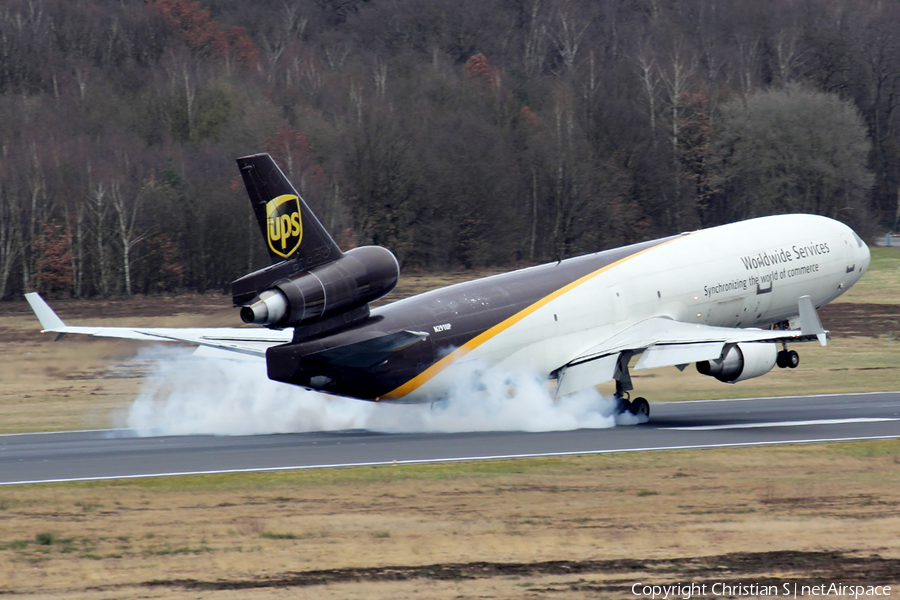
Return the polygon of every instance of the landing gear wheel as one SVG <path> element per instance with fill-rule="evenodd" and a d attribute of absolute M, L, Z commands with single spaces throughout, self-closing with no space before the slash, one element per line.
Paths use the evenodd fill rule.
<path fill-rule="evenodd" d="M 637 416 L 643 416 L 649 418 L 650 410 L 649 404 L 647 400 L 642 397 L 638 397 L 633 401 L 629 404 L 628 411 Z"/>
<path fill-rule="evenodd" d="M 621 395 L 615 395 L 616 405 L 616 413 L 621 414 L 625 412 L 631 412 L 632 403 L 630 402 L 627 391 Z"/>
<path fill-rule="evenodd" d="M 776 360 L 776 365 L 780 368 L 796 368 L 799 364 L 799 354 L 795 351 L 782 350 L 777 353 Z"/>
<path fill-rule="evenodd" d="M 776 365 L 780 368 L 785 368 L 788 366 L 787 357 L 788 352 L 784 350 L 777 352 L 776 361 Z"/>
<path fill-rule="evenodd" d="M 792 369 L 796 368 L 799 364 L 800 359 L 799 358 L 799 354 L 795 351 L 790 351 L 786 353 L 786 366 Z"/>

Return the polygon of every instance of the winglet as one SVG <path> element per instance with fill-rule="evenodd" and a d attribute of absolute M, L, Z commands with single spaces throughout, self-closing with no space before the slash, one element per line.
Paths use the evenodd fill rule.
<path fill-rule="evenodd" d="M 823 328 L 819 318 L 809 295 L 803 295 L 798 300 L 800 321 L 801 325 L 801 334 L 805 336 L 815 335 L 822 346 L 825 346 L 827 342 L 827 331 Z"/>
<path fill-rule="evenodd" d="M 56 332 L 62 334 L 66 333 L 68 329 L 64 323 L 40 295 L 36 292 L 25 293 L 26 299 L 40 322 L 42 327 L 42 332 Z"/>

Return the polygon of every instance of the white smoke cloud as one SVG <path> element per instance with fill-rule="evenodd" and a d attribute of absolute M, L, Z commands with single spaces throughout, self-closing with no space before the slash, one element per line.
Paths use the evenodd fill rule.
<path fill-rule="evenodd" d="M 538 377 L 523 371 L 505 371 L 478 368 L 478 364 L 454 365 L 455 385 L 447 399 L 430 405 L 379 404 L 331 396 L 272 381 L 267 378 L 264 361 L 256 359 L 238 361 L 193 355 L 189 350 L 176 349 L 161 356 L 159 352 L 137 357 L 155 365 L 150 376 L 145 379 L 139 394 L 125 415 L 123 424 L 141 436 L 202 434 L 237 435 L 358 429 L 388 432 L 450 432 L 516 430 L 521 431 L 545 431 L 611 427 L 639 422 L 637 417 L 628 413 L 615 416 L 614 401 L 591 389 L 556 400 L 552 391 Z"/>

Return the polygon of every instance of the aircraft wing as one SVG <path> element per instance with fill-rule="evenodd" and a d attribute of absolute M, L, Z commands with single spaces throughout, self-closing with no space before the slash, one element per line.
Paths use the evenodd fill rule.
<path fill-rule="evenodd" d="M 292 330 L 273 330 L 262 328 L 161 328 L 82 326 L 68 326 L 63 322 L 38 293 L 32 292 L 24 295 L 41 323 L 42 332 L 50 332 L 59 334 L 57 339 L 68 333 L 104 337 L 151 341 L 180 342 L 227 352 L 259 357 L 265 357 L 266 348 L 290 342 L 292 337 Z"/>
<path fill-rule="evenodd" d="M 634 368 L 638 370 L 669 366 L 683 366 L 693 362 L 719 359 L 727 344 L 746 343 L 792 343 L 818 340 L 824 347 L 828 333 L 822 327 L 809 296 L 804 296 L 798 299 L 801 330 L 771 330 L 722 327 L 676 321 L 665 317 L 653 317 L 632 325 L 574 358 L 559 370 L 557 396 L 573 393 L 612 380 L 621 360 L 628 361 L 633 355 L 642 354 Z"/>

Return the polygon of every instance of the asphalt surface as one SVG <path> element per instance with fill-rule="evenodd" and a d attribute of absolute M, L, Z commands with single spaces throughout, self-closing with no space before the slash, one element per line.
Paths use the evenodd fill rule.
<path fill-rule="evenodd" d="M 366 431 L 352 431 L 240 436 L 197 436 L 137 437 L 128 429 L 0 435 L 0 485 L 62 481 L 92 480 L 190 474 L 346 467 L 396 463 L 401 464 L 524 457 L 798 443 L 819 443 L 855 440 L 900 438 L 900 391 L 879 393 L 663 403 L 651 403 L 651 421 L 642 425 L 542 433 L 506 432 L 389 434 Z"/>

